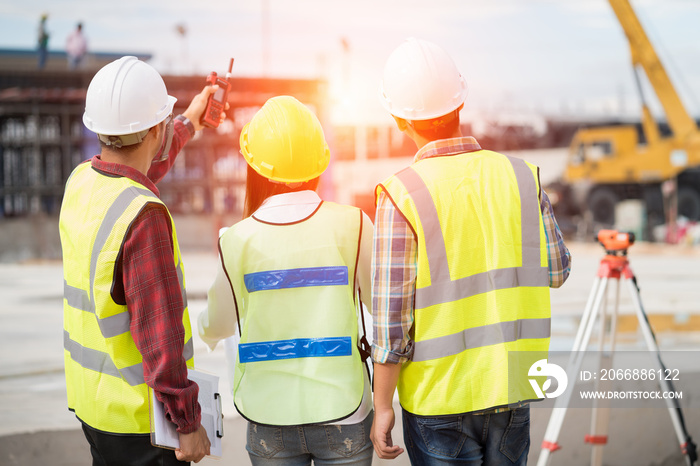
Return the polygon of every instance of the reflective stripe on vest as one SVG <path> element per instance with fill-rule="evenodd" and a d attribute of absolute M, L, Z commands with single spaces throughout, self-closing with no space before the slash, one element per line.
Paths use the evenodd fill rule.
<path fill-rule="evenodd" d="M 239 363 L 245 363 L 278 360 L 283 359 L 308 358 L 315 357 L 348 356 L 352 355 L 352 341 L 350 337 L 328 337 L 326 338 L 306 338 L 239 344 Z"/>
<path fill-rule="evenodd" d="M 246 288 L 249 293 L 265 290 L 292 288 L 315 286 L 348 285 L 348 269 L 345 265 L 335 267 L 324 267 L 302 268 L 283 270 L 274 270 L 247 274 L 243 277 Z"/>
<path fill-rule="evenodd" d="M 103 337 L 107 338 L 119 335 L 130 331 L 130 317 L 128 313 L 121 313 L 110 317 L 102 318 L 96 317 Z M 86 312 L 95 313 L 95 306 L 89 297 L 87 291 L 76 288 L 68 285 L 64 279 L 64 296 L 69 306 Z M 187 308 L 187 301 L 184 283 L 184 278 L 181 271 L 181 261 L 178 261 L 177 268 L 177 274 L 183 297 L 183 303 Z M 99 250 L 93 249 L 92 255 L 96 265 L 96 257 L 99 256 Z M 92 281 L 90 285 L 94 284 L 94 271 L 91 277 Z"/>
<path fill-rule="evenodd" d="M 71 339 L 69 333 L 64 330 L 64 347 L 71 355 L 72 359 L 86 369 L 119 378 L 123 378 L 129 385 L 134 386 L 145 383 L 142 363 L 123 368 L 120 370 L 115 366 L 108 353 L 103 352 L 84 347 L 77 342 Z M 183 350 L 183 356 L 185 360 L 192 359 L 194 352 L 192 337 L 185 344 Z"/>
<path fill-rule="evenodd" d="M 540 286 L 549 279 L 548 268 L 540 266 L 539 207 L 531 193 L 538 192 L 531 171 L 522 159 L 507 156 L 514 170 L 521 198 L 522 266 L 492 270 L 450 281 L 445 243 L 436 207 L 430 195 L 411 196 L 424 229 L 426 248 L 430 268 L 431 286 L 415 290 L 415 308 L 421 308 L 458 300 L 490 291 L 521 286 Z M 414 342 L 413 361 L 423 361 L 457 354 L 465 350 L 528 338 L 548 338 L 550 334 L 550 319 L 522 319 L 520 320 L 472 328 L 459 333 L 428 340 Z M 428 192 L 428 188 L 416 171 L 410 167 L 396 175 L 409 192 Z"/>

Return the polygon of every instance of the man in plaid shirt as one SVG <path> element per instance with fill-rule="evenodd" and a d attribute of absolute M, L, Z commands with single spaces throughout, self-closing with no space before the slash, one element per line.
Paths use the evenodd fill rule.
<path fill-rule="evenodd" d="M 383 105 L 394 117 L 400 130 L 409 136 L 419 148 L 412 166 L 378 186 L 373 260 L 374 384 L 375 417 L 371 435 L 378 457 L 392 459 L 404 451 L 390 437 L 394 422 L 392 398 L 401 376 L 405 389 L 398 394 L 403 408 L 404 441 L 413 464 L 451 463 L 472 464 L 525 464 L 529 447 L 529 406 L 493 406 L 476 410 L 445 407 L 441 398 L 455 398 L 467 384 L 479 391 L 477 374 L 460 359 L 441 365 L 445 359 L 461 357 L 469 351 L 480 351 L 522 339 L 538 339 L 548 346 L 549 318 L 536 319 L 517 308 L 539 308 L 546 318 L 549 313 L 548 287 L 560 287 L 569 276 L 571 258 L 555 220 L 549 199 L 533 175 L 534 166 L 482 149 L 474 138 L 461 136 L 458 117 L 466 95 L 466 84 L 450 57 L 435 44 L 411 38 L 393 52 L 385 66 L 382 90 Z M 469 261 L 495 263 L 504 254 L 520 255 L 519 237 L 510 237 L 487 223 L 496 225 L 522 224 L 522 255 L 524 273 L 500 284 L 497 266 L 485 269 L 491 280 L 472 292 L 467 291 Z M 445 330 L 446 335 L 433 339 L 443 345 L 455 335 L 460 345 L 457 350 L 441 348 L 433 355 L 416 341 L 416 332 L 445 325 L 446 315 L 456 310 L 466 316 L 478 314 L 497 316 L 498 331 L 494 334 L 493 324 L 452 334 L 452 329 Z M 496 295 L 502 289 L 517 291 L 526 288 L 538 301 L 520 300 L 522 305 L 505 306 L 517 309 L 503 311 L 499 306 L 478 308 L 465 304 L 471 296 Z M 517 192 L 520 186 L 506 176 L 502 169 L 519 172 L 532 189 L 521 189 L 522 209 L 505 208 L 508 192 Z M 526 230 L 533 231 L 535 268 L 525 269 Z M 440 287 L 440 264 L 446 270 L 448 252 L 453 251 L 447 274 L 447 286 Z M 427 360 L 436 366 L 407 373 L 406 362 L 416 367 Z M 448 368 L 452 375 L 442 377 L 436 368 Z M 457 287 L 451 287 L 460 271 L 464 276 Z M 514 332 L 501 331 L 513 322 L 517 322 Z M 443 223 L 461 231 L 441 230 Z M 472 173 L 453 170 L 466 165 Z M 511 211 L 510 223 L 499 221 Z M 501 318 L 508 313 L 516 315 L 515 320 Z M 484 231 L 493 233 L 492 238 L 482 239 Z M 548 267 L 539 266 L 546 256 Z M 469 217 L 468 209 L 478 213 Z"/>
<path fill-rule="evenodd" d="M 124 57 L 100 69 L 88 88 L 84 123 L 101 140 L 101 153 L 77 167 L 68 181 L 61 211 L 60 226 L 64 265 L 64 340 L 69 407 L 82 423 L 95 465 L 162 465 L 201 460 L 209 451 L 209 440 L 202 424 L 197 384 L 188 378 L 186 361 L 192 361 L 193 351 L 179 250 L 170 214 L 159 198 L 157 183 L 168 173 L 181 149 L 202 126 L 200 120 L 209 96 L 217 90 L 217 86 L 206 87 L 196 96 L 183 114 L 171 117 L 175 98 L 168 95 L 161 77 L 153 68 L 133 57 Z M 147 387 L 153 389 L 158 399 L 164 403 L 166 415 L 176 426 L 181 447 L 175 451 L 152 447 L 150 438 Z"/>

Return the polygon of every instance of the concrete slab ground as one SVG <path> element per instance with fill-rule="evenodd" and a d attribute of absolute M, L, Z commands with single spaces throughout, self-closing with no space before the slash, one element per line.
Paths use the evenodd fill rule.
<path fill-rule="evenodd" d="M 0 465 L 91 465 L 90 455 L 77 420 L 66 408 L 62 348 L 62 272 L 60 262 L 30 262 L 18 264 L 0 264 L 0 319 Z M 630 261 L 641 288 L 641 297 L 653 326 L 658 322 L 667 322 L 666 327 L 657 330 L 658 345 L 665 350 L 700 352 L 700 328 L 697 324 L 700 313 L 700 250 L 639 243 L 630 248 Z M 665 465 L 682 464 L 668 411 L 656 408 L 613 409 L 610 427 L 610 443 L 605 448 L 604 465 Z M 570 279 L 562 289 L 552 290 L 553 326 L 552 350 L 566 351 L 570 348 L 603 251 L 595 244 L 572 243 L 573 269 Z M 582 441 L 590 423 L 590 409 L 569 409 L 559 440 L 564 449 L 553 454 L 551 464 L 588 464 L 591 447 Z M 184 256 L 192 320 L 204 309 L 207 288 L 213 278 L 217 259 L 213 253 L 191 253 Z M 245 422 L 236 412 L 230 396 L 224 396 L 225 431 L 224 458 L 220 461 L 206 459 L 199 464 L 249 464 L 245 448 Z M 679 382 L 676 388 L 683 390 L 686 424 L 697 442 L 700 437 L 700 366 Z M 221 392 L 230 393 L 223 345 L 210 354 L 199 339 L 195 337 L 195 358 L 198 367 L 221 375 Z M 551 409 L 532 408 L 530 461 L 535 464 Z M 628 347 L 641 349 L 641 337 L 631 326 L 619 339 Z M 633 313 L 631 301 L 623 289 L 620 311 L 622 315 Z M 406 454 L 392 462 L 376 460 L 375 464 L 409 465 Z M 403 446 L 399 415 L 394 433 L 395 440 Z"/>

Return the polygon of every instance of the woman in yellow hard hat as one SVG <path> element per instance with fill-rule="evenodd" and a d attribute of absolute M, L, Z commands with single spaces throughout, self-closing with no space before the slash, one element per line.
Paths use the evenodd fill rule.
<path fill-rule="evenodd" d="M 221 263 L 217 277 L 209 292 L 207 309 L 199 318 L 199 335 L 212 349 L 220 339 L 240 334 L 233 384 L 234 403 L 239 413 L 248 420 L 247 448 L 253 465 L 318 464 L 371 465 L 373 451 L 369 436 L 373 416 L 367 360 L 369 345 L 364 335 L 363 302 L 371 312 L 370 289 L 370 267 L 373 229 L 369 218 L 358 208 L 325 202 L 315 193 L 320 176 L 328 166 L 330 155 L 320 123 L 312 112 L 293 97 L 283 96 L 270 98 L 241 133 L 239 146 L 248 164 L 244 218 L 222 234 L 219 243 Z"/>

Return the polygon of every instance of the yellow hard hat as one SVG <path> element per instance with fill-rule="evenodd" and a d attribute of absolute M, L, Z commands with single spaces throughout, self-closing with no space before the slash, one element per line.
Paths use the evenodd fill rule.
<path fill-rule="evenodd" d="M 330 158 L 330 152 L 324 137 L 323 130 L 317 117 L 304 105 L 292 96 L 277 96 L 268 100 L 243 129 L 240 136 L 241 153 L 252 168 L 263 177 L 279 182 L 286 183 L 304 182 L 320 176 L 328 166 Z"/>

